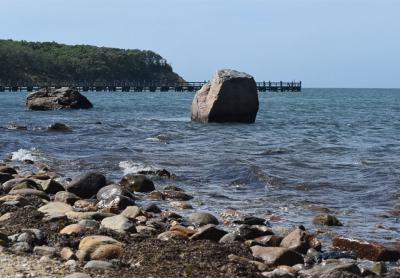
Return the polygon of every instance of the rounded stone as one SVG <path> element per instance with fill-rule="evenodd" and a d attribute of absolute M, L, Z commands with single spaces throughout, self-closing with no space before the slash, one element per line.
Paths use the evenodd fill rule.
<path fill-rule="evenodd" d="M 218 219 L 216 217 L 209 213 L 205 212 L 195 212 L 190 215 L 189 221 L 196 225 L 201 226 L 209 224 L 213 224 L 218 225 L 219 223 Z"/>
<path fill-rule="evenodd" d="M 150 179 L 143 175 L 134 175 L 130 174 L 123 177 L 120 182 L 121 185 L 128 188 L 132 191 L 137 192 L 150 192 L 155 190 L 155 188 L 154 184 Z"/>

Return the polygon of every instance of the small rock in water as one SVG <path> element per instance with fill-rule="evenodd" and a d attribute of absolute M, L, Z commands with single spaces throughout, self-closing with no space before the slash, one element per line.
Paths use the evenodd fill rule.
<path fill-rule="evenodd" d="M 144 207 L 143 208 L 144 211 L 147 212 L 157 213 L 161 213 L 161 209 L 155 204 L 151 204 L 147 205 Z"/>
<path fill-rule="evenodd" d="M 205 212 L 195 212 L 190 215 L 189 221 L 198 226 L 201 226 L 209 224 L 213 224 L 218 225 L 219 223 L 218 219 L 216 217 L 209 213 Z"/>
<path fill-rule="evenodd" d="M 165 198 L 165 199 L 172 200 L 183 201 L 187 201 L 193 199 L 193 197 L 181 191 L 171 190 L 166 190 L 162 191 L 162 193 Z"/>
<path fill-rule="evenodd" d="M 320 215 L 316 215 L 313 220 L 313 224 L 327 226 L 342 226 L 342 224 L 335 216 L 327 214 L 318 214 Z"/>
<path fill-rule="evenodd" d="M 54 123 L 50 125 L 49 125 L 47 129 L 49 130 L 47 131 L 54 131 L 67 132 L 71 132 L 72 130 L 71 128 L 66 125 L 62 123 Z"/>
<path fill-rule="evenodd" d="M 150 192 L 155 190 L 155 187 L 153 182 L 148 178 L 144 175 L 136 175 L 130 174 L 125 176 L 121 179 L 120 184 L 125 187 L 134 192 Z"/>
<path fill-rule="evenodd" d="M 181 209 L 193 209 L 192 205 L 190 203 L 183 201 L 175 201 L 170 203 L 170 205 L 173 207 Z"/>
<path fill-rule="evenodd" d="M 332 239 L 332 243 L 333 247 L 340 250 L 353 251 L 358 257 L 368 259 L 374 261 L 396 261 L 400 259 L 400 252 L 396 250 L 392 250 L 380 244 L 365 241 L 342 237 L 336 237 Z"/>

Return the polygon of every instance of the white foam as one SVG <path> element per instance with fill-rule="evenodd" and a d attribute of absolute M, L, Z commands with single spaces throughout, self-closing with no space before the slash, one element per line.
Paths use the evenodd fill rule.
<path fill-rule="evenodd" d="M 11 160 L 16 161 L 22 161 L 27 160 L 38 161 L 39 159 L 39 158 L 36 152 L 35 154 L 35 149 L 30 150 L 22 149 L 18 149 L 20 150 L 11 153 Z"/>
<path fill-rule="evenodd" d="M 150 171 L 154 170 L 154 168 L 150 166 L 146 165 L 142 163 L 135 162 L 131 160 L 127 160 L 129 161 L 122 161 L 119 163 L 119 167 L 122 168 L 125 175 L 128 174 L 133 174 L 137 173 L 141 171 Z"/>

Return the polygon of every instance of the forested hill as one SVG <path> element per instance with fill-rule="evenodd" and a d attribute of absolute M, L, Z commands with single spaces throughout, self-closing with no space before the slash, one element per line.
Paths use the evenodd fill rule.
<path fill-rule="evenodd" d="M 144 51 L 135 49 L 131 50 L 83 45 L 70 45 L 60 44 L 53 42 L 33 42 L 4 40 L 0 40 L 0 78 L 3 82 L 12 81 L 33 81 L 48 82 L 57 81 L 94 82 L 98 81 L 103 82 L 116 82 L 127 81 L 131 82 L 142 81 L 166 81 L 173 82 L 182 80 L 178 74 L 174 73 L 171 66 L 158 54 L 151 51 Z"/>

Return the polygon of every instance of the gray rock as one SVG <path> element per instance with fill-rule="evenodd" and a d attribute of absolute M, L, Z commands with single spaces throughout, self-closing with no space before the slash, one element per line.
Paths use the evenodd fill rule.
<path fill-rule="evenodd" d="M 85 273 L 79 272 L 75 273 L 73 273 L 64 277 L 65 278 L 91 278 L 91 276 Z"/>
<path fill-rule="evenodd" d="M 244 238 L 242 238 L 236 234 L 234 233 L 229 233 L 225 235 L 219 240 L 219 243 L 230 243 L 239 241 L 239 242 L 244 240 L 242 239 Z"/>
<path fill-rule="evenodd" d="M 11 248 L 14 252 L 19 253 L 27 253 L 32 251 L 32 249 L 31 245 L 26 242 L 16 242 L 18 243 L 14 243 Z"/>
<path fill-rule="evenodd" d="M 251 226 L 247 225 L 241 225 L 236 229 L 235 233 L 244 239 L 252 239 L 263 236 L 269 235 L 273 235 L 273 233 L 271 229 L 265 226 L 261 226 L 255 225 Z"/>
<path fill-rule="evenodd" d="M 166 190 L 162 191 L 162 193 L 165 198 L 166 199 L 170 200 L 183 201 L 187 201 L 193 199 L 193 197 L 181 191 L 171 190 Z"/>
<path fill-rule="evenodd" d="M 56 253 L 56 249 L 54 247 L 44 246 L 35 246 L 33 250 L 34 253 L 38 255 L 43 256 L 53 257 Z"/>
<path fill-rule="evenodd" d="M 57 123 L 50 124 L 47 129 L 49 130 L 47 131 L 53 131 L 66 132 L 70 132 L 72 131 L 71 128 L 66 125 L 65 124 L 56 122 Z"/>
<path fill-rule="evenodd" d="M 74 194 L 70 192 L 64 191 L 60 191 L 56 193 L 54 199 L 55 202 L 61 202 L 66 203 L 72 205 L 78 200 L 80 200 L 80 198 Z"/>
<path fill-rule="evenodd" d="M 21 178 L 14 178 L 12 179 L 7 181 L 2 184 L 2 187 L 3 189 L 6 193 L 11 191 L 14 187 L 18 186 L 23 187 L 23 185 L 25 189 L 28 188 L 34 189 L 41 190 L 41 186 L 38 185 L 33 179 Z"/>
<path fill-rule="evenodd" d="M 327 264 L 319 264 L 310 269 L 303 270 L 299 271 L 299 276 L 302 277 L 349 277 L 347 278 L 354 277 L 359 277 L 361 274 L 360 269 L 355 264 L 351 263 L 343 263 L 337 262 L 333 263 L 334 262 Z M 352 276 L 335 276 L 339 273 L 349 273 L 354 275 Z"/>
<path fill-rule="evenodd" d="M 16 190 L 11 190 L 9 193 L 9 195 L 13 195 L 28 196 L 36 196 L 43 199 L 48 200 L 50 200 L 49 196 L 44 192 L 39 190 L 33 189 L 20 189 Z"/>
<path fill-rule="evenodd" d="M 100 173 L 95 172 L 91 172 L 79 176 L 72 181 L 66 188 L 68 192 L 71 192 L 82 198 L 89 198 L 97 194 L 97 193 L 102 187 L 106 186 L 106 180 L 105 176 Z"/>
<path fill-rule="evenodd" d="M 33 93 L 27 96 L 26 105 L 29 110 L 49 110 L 72 109 L 88 109 L 94 107 L 87 98 L 79 93 L 78 91 L 71 88 L 65 88 L 58 89 L 49 89 L 45 88 Z"/>
<path fill-rule="evenodd" d="M 104 228 L 113 230 L 119 232 L 135 232 L 135 227 L 133 223 L 129 219 L 122 215 L 115 215 L 117 216 L 108 217 L 103 219 L 101 223 L 101 228 Z"/>
<path fill-rule="evenodd" d="M 35 182 L 39 184 L 44 192 L 45 192 L 49 194 L 55 194 L 58 192 L 63 191 L 65 190 L 63 186 L 59 183 L 53 179 L 50 179 L 46 180 L 35 180 Z"/>
<path fill-rule="evenodd" d="M 195 240 L 209 240 L 216 241 L 218 242 L 223 236 L 227 234 L 227 232 L 219 229 L 214 225 L 212 224 L 208 224 L 199 228 L 195 234 L 194 235 L 190 237 L 190 239 Z"/>
<path fill-rule="evenodd" d="M 105 270 L 109 270 L 114 268 L 113 264 L 109 262 L 105 261 L 96 260 L 92 260 L 85 264 L 84 269 L 88 269 Z"/>
<path fill-rule="evenodd" d="M 5 173 L 0 172 L 0 185 L 10 180 L 14 179 L 14 178 L 11 174 Z"/>
<path fill-rule="evenodd" d="M 195 212 L 190 215 L 189 221 L 196 225 L 201 226 L 209 224 L 213 224 L 218 225 L 219 223 L 218 219 L 216 217 L 209 213 L 205 212 Z"/>
<path fill-rule="evenodd" d="M 253 256 L 264 260 L 266 264 L 271 265 L 285 265 L 292 266 L 303 262 L 303 257 L 299 254 L 293 251 L 286 248 L 278 247 L 270 247 L 253 246 L 251 249 Z"/>
<path fill-rule="evenodd" d="M 120 182 L 121 185 L 128 188 L 130 190 L 136 192 L 150 192 L 155 190 L 155 188 L 154 184 L 150 179 L 143 175 L 138 175 L 130 174 L 123 177 Z"/>
<path fill-rule="evenodd" d="M 343 225 L 335 216 L 327 214 L 318 214 L 320 215 L 316 215 L 313 220 L 313 224 L 317 225 L 330 226 L 341 226 Z"/>
<path fill-rule="evenodd" d="M 129 219 L 134 219 L 139 216 L 142 215 L 142 212 L 140 208 L 136 206 L 129 206 L 125 208 L 124 211 L 121 212 L 121 216 L 122 215 Z"/>
<path fill-rule="evenodd" d="M 232 70 L 219 70 L 213 77 L 213 79 L 202 87 L 195 95 L 192 105 L 192 120 L 202 122 L 237 122 L 252 123 L 255 121 L 259 106 L 257 86 L 252 76 L 247 74 Z"/>
<path fill-rule="evenodd" d="M 124 209 L 128 206 L 133 206 L 135 203 L 134 199 L 134 195 L 126 189 L 118 185 L 112 184 L 113 185 L 108 185 L 102 188 L 98 191 L 96 196 L 99 201 L 96 206 L 100 209 L 107 208 Z"/>
<path fill-rule="evenodd" d="M 13 168 L 5 166 L 0 166 L 0 173 L 4 173 L 12 175 L 17 174 L 17 171 Z"/>
<path fill-rule="evenodd" d="M 64 203 L 58 202 L 51 202 L 39 208 L 38 211 L 44 213 L 47 219 L 57 219 L 66 216 L 66 213 L 69 212 L 73 211 L 73 207 L 69 205 Z"/>
<path fill-rule="evenodd" d="M 280 245 L 282 247 L 290 249 L 294 251 L 299 252 L 305 254 L 310 247 L 308 239 L 308 234 L 303 230 L 299 228 L 297 228 L 285 237 L 283 239 Z"/>
<path fill-rule="evenodd" d="M 157 213 L 161 213 L 161 209 L 155 204 L 151 204 L 147 205 L 144 207 L 143 208 L 144 211 L 147 212 Z"/>

